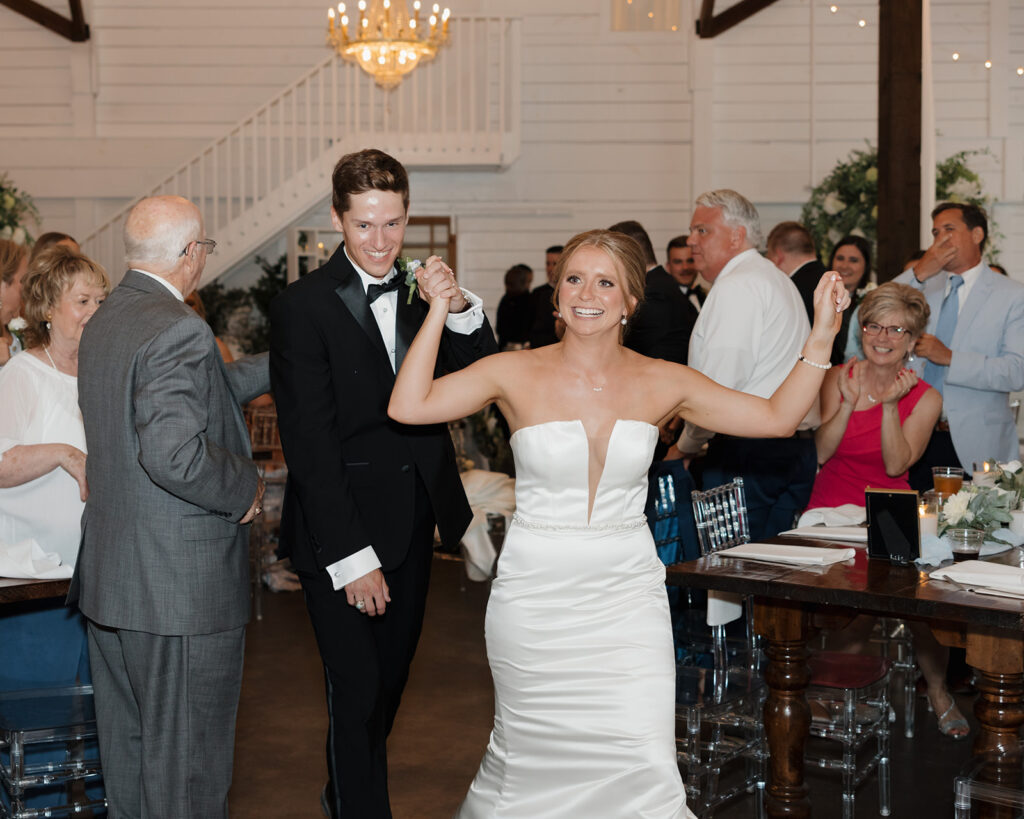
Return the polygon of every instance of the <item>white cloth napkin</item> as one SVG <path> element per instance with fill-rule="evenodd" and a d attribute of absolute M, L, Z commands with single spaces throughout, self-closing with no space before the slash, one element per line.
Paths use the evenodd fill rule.
<path fill-rule="evenodd" d="M 706 619 L 709 626 L 723 625 L 738 619 L 742 613 L 742 596 L 738 594 L 716 590 L 709 590 L 707 597 L 707 610 Z"/>
<path fill-rule="evenodd" d="M 936 566 L 944 561 L 953 559 L 951 546 L 947 538 L 930 535 L 925 535 L 922 539 L 920 548 L 921 556 L 914 562 L 920 566 Z M 978 557 L 985 557 L 1001 553 L 1011 548 L 1010 544 L 1014 546 L 1024 545 L 1024 536 L 1016 534 L 1007 529 L 1001 529 L 992 534 L 1007 543 L 1001 543 L 991 540 L 984 541 Z"/>
<path fill-rule="evenodd" d="M 714 554 L 724 557 L 749 559 L 781 564 L 801 566 L 825 566 L 845 561 L 855 557 L 857 551 L 853 548 L 837 548 L 802 546 L 783 544 L 748 543 L 720 551 Z"/>
<path fill-rule="evenodd" d="M 62 564 L 58 553 L 45 553 L 34 539 L 27 539 L 14 544 L 0 543 L 0 577 L 20 579 L 69 579 L 72 575 L 72 567 Z"/>
<path fill-rule="evenodd" d="M 968 560 L 935 570 L 930 573 L 930 578 L 941 580 L 952 579 L 980 593 L 1024 598 L 1024 568 L 1009 565 L 978 560 Z"/>
<path fill-rule="evenodd" d="M 465 563 L 467 579 L 480 582 L 493 578 L 497 554 L 488 531 L 487 514 L 502 514 L 505 518 L 507 528 L 515 508 L 514 480 L 504 473 L 472 469 L 460 474 L 473 515 L 471 522 L 461 541 Z"/>
<path fill-rule="evenodd" d="M 812 526 L 803 526 L 780 533 L 780 535 L 787 536 L 805 537 L 832 540 L 839 540 L 866 544 L 868 539 L 867 529 L 862 526 L 830 526 L 814 525 Z"/>
<path fill-rule="evenodd" d="M 801 516 L 798 522 L 798 527 L 812 526 L 822 524 L 828 527 L 846 527 L 855 526 L 866 522 L 866 507 L 853 504 L 846 504 L 832 508 L 826 507 L 821 507 L 808 510 Z"/>

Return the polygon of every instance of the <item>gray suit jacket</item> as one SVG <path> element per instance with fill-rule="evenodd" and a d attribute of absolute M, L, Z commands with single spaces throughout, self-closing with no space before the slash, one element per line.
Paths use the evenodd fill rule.
<path fill-rule="evenodd" d="M 91 620 L 106 626 L 166 635 L 204 634 L 236 628 L 249 620 L 248 527 L 237 525 L 251 505 L 259 481 L 239 404 L 269 390 L 269 374 L 266 354 L 224 365 L 208 325 L 157 281 L 130 270 L 86 325 L 79 350 L 79 394 L 89 454 L 86 467 L 90 492 L 82 522 L 82 542 L 69 596 Z"/>
<path fill-rule="evenodd" d="M 966 467 L 994 458 L 1004 461 L 1017 458 L 1019 453 L 1018 433 L 1008 404 L 1010 392 L 1024 389 L 1024 285 L 1000 275 L 984 265 L 961 308 L 950 347 L 953 353 L 943 390 L 943 404 L 957 456 Z M 949 275 L 941 272 L 920 284 L 908 270 L 894 280 L 916 287 L 924 293 L 931 311 L 927 331 L 934 334 Z M 925 361 L 919 357 L 913 365 L 920 375 Z"/>

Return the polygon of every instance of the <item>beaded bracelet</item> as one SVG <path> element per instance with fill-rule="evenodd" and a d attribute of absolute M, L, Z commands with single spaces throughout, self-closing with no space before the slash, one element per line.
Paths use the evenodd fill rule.
<path fill-rule="evenodd" d="M 832 363 L 822 364 L 811 361 L 802 354 L 798 355 L 798 361 L 802 362 L 808 365 L 818 369 L 824 370 L 828 370 L 832 368 Z"/>

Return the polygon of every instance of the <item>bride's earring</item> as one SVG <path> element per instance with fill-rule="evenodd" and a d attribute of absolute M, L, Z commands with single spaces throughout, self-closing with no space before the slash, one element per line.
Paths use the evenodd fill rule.
<path fill-rule="evenodd" d="M 627 317 L 624 313 L 621 319 L 621 325 L 625 326 L 627 323 Z"/>

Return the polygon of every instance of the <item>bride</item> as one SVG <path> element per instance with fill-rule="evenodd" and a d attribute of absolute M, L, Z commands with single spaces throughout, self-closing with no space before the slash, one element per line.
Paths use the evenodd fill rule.
<path fill-rule="evenodd" d="M 769 400 L 731 391 L 683 365 L 643 357 L 621 345 L 622 329 L 642 298 L 645 268 L 641 246 L 623 234 L 595 229 L 572 238 L 560 261 L 554 302 L 566 326 L 561 343 L 537 349 L 499 353 L 435 380 L 435 363 L 449 300 L 457 291 L 454 277 L 436 256 L 428 260 L 427 271 L 446 273 L 424 295 L 430 310 L 399 371 L 388 413 L 403 424 L 430 424 L 462 418 L 495 401 L 513 429 L 517 509 L 499 560 L 485 620 L 487 651 L 495 688 L 495 725 L 482 763 L 457 819 L 632 816 L 665 819 L 690 816 L 677 764 L 674 739 L 674 659 L 665 580 L 643 512 L 658 421 L 675 412 L 704 428 L 728 434 L 759 437 L 791 435 L 818 393 L 825 370 L 800 362 Z M 825 274 L 815 292 L 815 324 L 802 352 L 808 362 L 827 362 L 848 296 L 835 274 Z"/>

